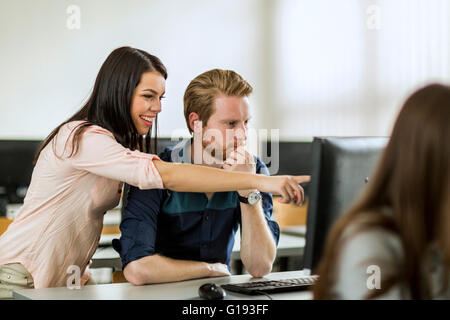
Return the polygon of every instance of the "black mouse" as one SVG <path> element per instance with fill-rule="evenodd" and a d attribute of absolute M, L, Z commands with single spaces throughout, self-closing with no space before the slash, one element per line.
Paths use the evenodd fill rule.
<path fill-rule="evenodd" d="M 223 288 L 222 288 L 214 283 L 207 283 L 202 285 L 201 285 L 198 290 L 199 296 L 204 299 L 211 300 L 218 300 L 223 299 L 226 295 L 226 293 Z"/>

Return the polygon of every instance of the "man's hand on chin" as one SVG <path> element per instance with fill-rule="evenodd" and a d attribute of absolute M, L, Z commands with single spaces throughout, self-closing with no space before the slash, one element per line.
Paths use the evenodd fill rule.
<path fill-rule="evenodd" d="M 228 158 L 224 162 L 223 166 L 221 167 L 225 170 L 237 172 L 249 173 L 256 174 L 256 163 L 254 158 L 252 154 L 245 150 L 243 146 L 240 146 L 229 154 Z M 240 196 L 247 197 L 253 190 L 239 190 L 238 192 Z"/>

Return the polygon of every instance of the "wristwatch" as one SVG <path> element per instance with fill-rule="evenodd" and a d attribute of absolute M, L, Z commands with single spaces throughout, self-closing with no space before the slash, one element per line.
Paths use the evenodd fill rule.
<path fill-rule="evenodd" d="M 262 197 L 260 192 L 258 191 L 253 191 L 247 196 L 249 197 L 245 197 L 241 196 L 238 194 L 239 201 L 243 203 L 251 205 L 255 205 Z"/>

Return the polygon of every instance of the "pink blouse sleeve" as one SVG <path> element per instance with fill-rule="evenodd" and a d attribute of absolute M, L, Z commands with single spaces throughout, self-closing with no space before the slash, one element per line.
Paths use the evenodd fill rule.
<path fill-rule="evenodd" d="M 76 155 L 69 158 L 74 168 L 87 171 L 110 179 L 124 182 L 142 189 L 164 188 L 162 179 L 153 162 L 154 159 L 160 159 L 156 155 L 144 153 L 137 151 L 132 151 L 117 142 L 111 132 L 98 126 L 91 126 L 82 135 L 78 151 Z"/>

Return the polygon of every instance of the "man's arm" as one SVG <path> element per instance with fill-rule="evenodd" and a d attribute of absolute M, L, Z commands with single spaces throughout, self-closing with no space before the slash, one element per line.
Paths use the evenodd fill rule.
<path fill-rule="evenodd" d="M 262 277 L 270 272 L 276 256 L 276 244 L 274 240 L 274 236 L 268 225 L 272 208 L 272 202 L 271 195 L 267 193 L 262 193 L 263 198 L 259 203 L 252 205 L 240 203 L 241 215 L 241 248 L 240 253 L 241 259 L 247 271 L 254 277 Z M 222 166 L 226 170 L 237 171 L 251 173 L 259 173 L 268 174 L 267 169 L 261 161 L 257 167 L 257 162 L 251 154 L 242 149 L 238 150 L 231 154 L 230 162 Z M 254 190 L 238 190 L 240 196 L 246 197 Z"/>
<path fill-rule="evenodd" d="M 220 263 L 208 263 L 193 261 L 177 260 L 162 256 L 156 253 L 155 249 L 155 245 L 157 230 L 157 221 L 163 199 L 163 190 L 156 189 L 148 190 L 140 190 L 135 187 L 131 187 L 128 194 L 128 198 L 120 228 L 122 233 L 120 241 L 113 242 L 114 247 L 120 254 L 124 268 L 123 270 L 125 278 L 134 285 L 139 285 L 153 283 L 177 281 L 204 277 L 231 275 L 226 266 Z"/>
<path fill-rule="evenodd" d="M 127 280 L 128 281 L 135 285 L 140 285 L 156 283 L 172 282 L 198 278 L 226 276 L 230 274 L 226 265 L 219 263 L 209 263 L 197 261 L 183 260 L 174 259 L 157 254 L 153 254 L 131 262 L 124 268 L 124 275 Z"/>
<path fill-rule="evenodd" d="M 265 217 L 261 201 L 255 205 L 252 205 L 241 203 L 241 229 L 242 233 L 241 238 L 241 247 L 240 256 L 246 270 L 254 277 L 262 277 L 271 272 L 272 266 L 276 256 L 276 247 L 274 239 Z"/>

